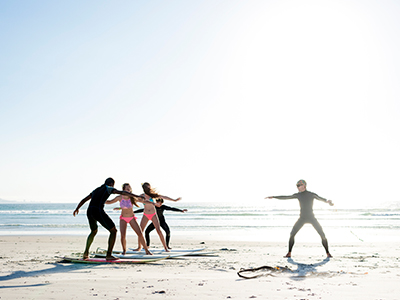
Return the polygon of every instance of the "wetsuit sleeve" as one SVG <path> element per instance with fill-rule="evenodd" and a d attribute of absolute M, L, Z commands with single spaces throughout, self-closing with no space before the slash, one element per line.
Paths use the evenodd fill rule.
<path fill-rule="evenodd" d="M 108 186 L 106 186 L 107 191 L 110 196 L 116 189 L 112 187 Z"/>
<path fill-rule="evenodd" d="M 139 213 L 144 212 L 144 209 L 137 209 L 139 210 L 135 210 L 134 213 Z"/>
<path fill-rule="evenodd" d="M 174 211 L 179 212 L 183 212 L 183 210 L 177 208 L 171 207 L 165 205 L 161 206 L 165 209 L 164 210 Z"/>
<path fill-rule="evenodd" d="M 294 195 L 284 196 L 274 196 L 272 197 L 280 200 L 296 199 L 297 199 L 297 194 L 292 194 Z"/>
<path fill-rule="evenodd" d="M 322 197 L 321 197 L 318 195 L 314 193 L 313 194 L 315 199 L 325 202 L 329 201 L 328 200 Z"/>

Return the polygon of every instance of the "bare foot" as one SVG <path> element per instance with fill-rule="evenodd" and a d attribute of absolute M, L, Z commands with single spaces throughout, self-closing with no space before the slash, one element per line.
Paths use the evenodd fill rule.
<path fill-rule="evenodd" d="M 89 257 L 88 253 L 84 253 L 83 256 L 83 260 L 87 260 Z"/>
<path fill-rule="evenodd" d="M 126 251 L 125 249 L 122 253 L 122 255 L 126 255 Z"/>
<path fill-rule="evenodd" d="M 141 251 L 141 248 L 136 248 L 134 249 L 130 249 L 133 251 Z"/>
<path fill-rule="evenodd" d="M 111 255 L 110 256 L 106 256 L 106 260 L 117 260 L 120 259 Z"/>
<path fill-rule="evenodd" d="M 153 255 L 150 251 L 146 251 L 146 255 Z"/>
<path fill-rule="evenodd" d="M 166 249 L 163 251 L 168 252 L 172 252 L 168 250 L 170 249 Z"/>
<path fill-rule="evenodd" d="M 283 257 L 286 258 L 291 258 L 291 252 L 289 252 Z"/>
<path fill-rule="evenodd" d="M 333 256 L 328 252 L 327 254 L 327 258 L 332 258 Z"/>

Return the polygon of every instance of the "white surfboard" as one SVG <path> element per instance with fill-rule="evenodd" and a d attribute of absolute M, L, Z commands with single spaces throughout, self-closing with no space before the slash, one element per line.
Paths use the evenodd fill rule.
<path fill-rule="evenodd" d="M 176 258 L 190 255 L 191 253 L 190 252 L 186 252 L 182 253 L 174 252 L 176 253 L 148 255 L 143 253 L 131 254 L 124 254 L 126 255 L 120 254 L 114 254 L 112 255 L 120 259 L 150 259 L 171 258 Z M 98 252 L 94 254 L 96 257 L 100 257 L 102 258 L 106 257 L 106 253 L 104 252 Z"/>
<path fill-rule="evenodd" d="M 166 256 L 160 258 L 138 259 L 123 259 L 111 260 L 107 260 L 104 258 L 89 258 L 85 259 L 76 257 L 70 257 L 64 256 L 66 257 L 61 257 L 64 261 L 74 263 L 96 264 L 131 264 L 148 263 L 155 262 L 169 258 Z"/>
<path fill-rule="evenodd" d="M 217 255 L 218 251 L 199 251 L 195 252 L 192 252 L 187 255 L 188 256 L 201 256 L 214 255 L 212 254 Z"/>
<path fill-rule="evenodd" d="M 170 252 L 167 252 L 163 249 L 149 249 L 153 256 L 154 258 L 154 255 L 167 255 L 172 257 L 176 257 L 183 256 L 184 253 L 186 257 L 187 256 L 200 256 L 211 255 L 216 253 L 219 251 L 203 251 L 207 248 L 187 249 L 180 249 L 176 248 L 178 249 L 170 249 Z M 144 256 L 145 254 L 145 250 L 143 249 L 139 251 L 135 251 L 131 250 L 126 251 L 125 256 L 128 255 L 140 255 Z M 99 248 L 97 248 L 96 252 L 96 256 L 99 252 L 99 254 L 104 254 L 108 251 L 107 250 Z M 122 251 L 114 250 L 113 252 L 113 256 L 122 255 Z M 173 255 L 177 253 L 180 255 L 176 256 Z M 128 248 L 131 249 L 133 248 Z"/>
<path fill-rule="evenodd" d="M 155 253 L 165 253 L 178 252 L 182 253 L 183 252 L 197 252 L 205 250 L 206 248 L 188 249 L 183 249 L 175 248 L 173 249 L 169 249 L 170 252 L 167 252 L 163 249 L 149 249 L 150 252 Z M 127 253 L 132 254 L 140 252 L 145 252 L 145 250 L 143 249 L 139 251 L 135 251 L 133 248 L 129 248 L 129 252 L 128 250 Z"/>

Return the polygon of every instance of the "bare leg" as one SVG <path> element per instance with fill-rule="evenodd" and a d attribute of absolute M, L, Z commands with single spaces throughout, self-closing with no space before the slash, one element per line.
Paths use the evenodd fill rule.
<path fill-rule="evenodd" d="M 120 219 L 120 225 L 121 239 L 121 243 L 123 251 L 123 253 L 121 254 L 125 255 L 126 253 L 126 236 L 127 224 L 125 220 Z"/>
<path fill-rule="evenodd" d="M 151 255 L 153 254 L 149 251 L 149 250 L 144 238 L 141 230 L 136 220 L 134 219 L 133 218 L 130 222 L 130 224 L 132 228 L 138 236 L 139 242 L 143 247 L 145 250 L 146 254 Z"/>
<path fill-rule="evenodd" d="M 108 242 L 108 249 L 107 253 L 106 260 L 113 260 L 117 259 L 116 257 L 112 256 L 112 251 L 115 244 L 115 242 L 117 234 L 117 230 L 115 226 L 109 230 L 110 232 L 110 234 Z"/>
<path fill-rule="evenodd" d="M 92 243 L 98 231 L 97 228 L 96 230 L 92 230 L 87 239 L 86 246 L 83 256 L 83 259 L 87 259 L 89 256 L 89 250 Z"/>
<path fill-rule="evenodd" d="M 140 227 L 140 228 L 143 233 L 144 229 L 146 226 L 149 220 L 144 214 L 141 220 Z M 138 235 L 138 248 L 133 250 L 136 251 L 140 251 L 142 247 L 142 242 L 141 243 L 140 238 Z M 146 244 L 144 243 L 143 243 L 144 246 Z"/>
<path fill-rule="evenodd" d="M 167 246 L 162 232 L 161 231 L 161 230 L 159 222 L 157 215 L 155 215 L 154 217 L 153 215 L 152 221 L 157 232 L 159 236 L 163 246 L 164 246 L 165 252 L 170 252 Z"/>

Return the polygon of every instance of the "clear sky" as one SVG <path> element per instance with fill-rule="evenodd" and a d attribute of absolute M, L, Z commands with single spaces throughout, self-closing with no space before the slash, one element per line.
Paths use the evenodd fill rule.
<path fill-rule="evenodd" d="M 400 166 L 400 55 L 400 3 L 395 0 L 327 0 L 174 1 L 97 1 L 0 1 L 0 150 L 0 199 L 20 201 L 78 202 L 111 175 L 119 188 L 123 182 L 130 182 L 135 193 L 141 193 L 140 182 L 149 181 L 160 193 L 173 197 L 183 196 L 183 201 L 225 201 L 262 203 L 265 196 L 295 193 L 295 182 L 304 177 L 310 190 L 333 200 L 338 207 L 362 207 L 400 200 L 397 190 Z"/>

